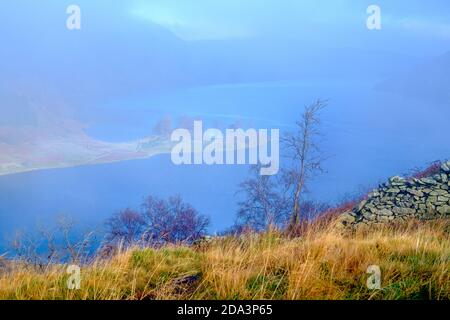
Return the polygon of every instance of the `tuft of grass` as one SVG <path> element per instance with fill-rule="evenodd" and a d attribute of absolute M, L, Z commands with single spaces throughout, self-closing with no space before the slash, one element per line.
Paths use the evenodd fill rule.
<path fill-rule="evenodd" d="M 450 253 L 449 220 L 443 220 L 376 227 L 366 230 L 344 233 L 333 228 L 333 224 L 312 225 L 303 229 L 300 236 L 293 238 L 274 231 L 263 234 L 248 234 L 238 237 L 217 238 L 202 248 L 183 246 L 169 246 L 157 249 L 147 248 L 132 248 L 120 252 L 109 260 L 98 260 L 81 267 L 81 290 L 68 290 L 67 283 L 66 265 L 50 265 L 42 270 L 19 262 L 11 262 L 6 271 L 0 271 L 0 299 L 95 299 L 108 300 L 131 299 L 335 299 L 450 299 Z M 370 265 L 378 265 L 381 270 L 381 290 L 368 290 L 366 283 L 369 275 L 365 272 Z"/>

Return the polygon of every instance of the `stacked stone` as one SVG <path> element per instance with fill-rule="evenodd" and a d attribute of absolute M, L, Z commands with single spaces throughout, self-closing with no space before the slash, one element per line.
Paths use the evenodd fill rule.
<path fill-rule="evenodd" d="M 369 194 L 367 199 L 358 204 L 354 210 L 342 216 L 341 221 L 344 225 L 360 223 L 369 224 L 405 220 L 410 218 L 414 218 L 426 220 L 434 219 L 440 217 L 450 217 L 450 160 L 441 166 L 439 173 L 432 176 L 420 179 L 407 179 L 397 176 L 390 178 L 388 183 L 383 184 Z"/>

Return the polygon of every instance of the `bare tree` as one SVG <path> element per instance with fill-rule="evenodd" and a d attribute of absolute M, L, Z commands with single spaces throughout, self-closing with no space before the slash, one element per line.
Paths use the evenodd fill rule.
<path fill-rule="evenodd" d="M 265 230 L 268 228 L 284 225 L 289 215 L 289 203 L 288 199 L 285 195 L 279 188 L 279 183 L 274 176 L 266 176 L 260 175 L 260 165 L 251 166 L 251 177 L 240 184 L 238 194 L 243 194 L 245 198 L 239 202 L 239 206 L 236 224 L 237 230 L 248 228 L 257 231 Z"/>
<path fill-rule="evenodd" d="M 39 241 L 37 237 L 28 233 L 20 231 L 16 231 L 13 237 L 10 242 L 10 248 L 13 254 L 13 257 L 28 264 L 35 266 L 42 264 L 42 257 L 38 254 L 38 250 L 40 246 L 41 241 Z"/>
<path fill-rule="evenodd" d="M 300 120 L 296 122 L 296 132 L 287 134 L 282 140 L 288 152 L 288 157 L 291 162 L 291 167 L 284 171 L 285 180 L 287 188 L 291 190 L 292 194 L 292 204 L 293 206 L 290 221 L 290 227 L 294 227 L 300 222 L 301 214 L 301 203 L 303 195 L 306 189 L 307 182 L 316 174 L 322 172 L 321 166 L 323 159 L 322 153 L 319 147 L 317 139 L 320 135 L 320 113 L 327 105 L 326 101 L 318 100 L 310 105 L 306 106 Z"/>
<path fill-rule="evenodd" d="M 95 242 L 95 235 L 94 231 L 86 231 L 76 230 L 76 226 L 77 222 L 71 217 L 66 215 L 59 216 L 57 223 L 57 229 L 58 235 L 57 237 L 61 239 L 60 256 L 63 261 L 68 261 L 72 263 L 85 263 L 89 258 L 89 253 L 91 245 Z"/>
<path fill-rule="evenodd" d="M 199 214 L 197 210 L 189 204 L 183 202 L 179 196 L 172 197 L 167 200 L 157 198 L 152 196 L 148 196 L 142 205 L 142 213 L 129 209 L 124 210 L 116 214 L 106 222 L 107 229 L 106 236 L 106 243 L 103 244 L 102 248 L 111 251 L 111 245 L 117 245 L 117 242 L 126 247 L 138 243 L 151 246 L 172 243 L 186 242 L 190 243 L 200 238 L 205 234 L 210 221 L 206 216 Z"/>
<path fill-rule="evenodd" d="M 209 224 L 209 220 L 206 216 L 199 214 L 197 210 L 189 204 L 183 202 L 180 196 L 171 197 L 168 201 L 149 196 L 145 201 L 143 205 L 145 218 L 147 223 L 144 238 L 149 244 L 154 245 L 168 243 L 186 242 L 190 243 L 200 238 L 206 234 L 206 230 Z"/>
<path fill-rule="evenodd" d="M 282 184 L 273 176 L 260 176 L 258 166 L 254 166 L 251 170 L 254 176 L 241 183 L 238 194 L 245 194 L 244 200 L 239 203 L 239 207 L 235 224 L 227 233 L 240 233 L 248 230 L 259 231 L 281 227 L 288 226 L 293 207 L 292 201 L 286 192 L 282 187 Z M 312 221 L 323 213 L 330 209 L 330 205 L 326 203 L 312 200 L 303 200 L 300 204 L 300 220 L 307 221 Z"/>
<path fill-rule="evenodd" d="M 106 225 L 108 229 L 107 235 L 106 237 L 108 242 L 122 242 L 123 246 L 128 246 L 140 240 L 143 232 L 146 225 L 144 218 L 140 213 L 128 208 L 118 212 L 109 219 L 107 220 Z"/>
<path fill-rule="evenodd" d="M 61 252 L 60 252 L 57 241 L 57 230 L 54 229 L 56 228 L 50 228 L 39 225 L 38 225 L 37 229 L 41 239 L 44 243 L 47 249 L 46 251 L 48 264 L 49 263 L 59 261 Z"/>
<path fill-rule="evenodd" d="M 153 129 L 153 133 L 159 135 L 165 136 L 170 135 L 170 134 L 172 130 L 172 119 L 168 116 L 164 116 L 166 117 L 161 118 L 155 125 Z"/>
<path fill-rule="evenodd" d="M 11 242 L 10 245 L 14 258 L 24 261 L 31 265 L 43 268 L 50 264 L 63 262 L 80 263 L 84 263 L 88 261 L 90 254 L 90 250 L 95 241 L 95 235 L 93 231 L 84 232 L 75 229 L 76 224 L 74 220 L 67 216 L 60 216 L 55 225 L 37 226 L 36 231 L 31 233 L 17 232 Z"/>

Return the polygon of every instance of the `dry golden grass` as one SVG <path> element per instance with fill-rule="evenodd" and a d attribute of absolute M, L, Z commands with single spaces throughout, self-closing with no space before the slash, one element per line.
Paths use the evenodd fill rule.
<path fill-rule="evenodd" d="M 81 290 L 68 290 L 66 284 L 68 277 L 65 266 L 49 266 L 43 271 L 21 264 L 15 264 L 10 272 L 0 275 L 0 299 L 311 299 L 450 299 L 450 253 L 449 220 L 422 223 L 414 222 L 401 226 L 380 227 L 370 230 L 359 230 L 350 234 L 343 234 L 330 226 L 312 227 L 305 229 L 300 237 L 289 239 L 276 232 L 261 235 L 221 238 L 199 247 L 172 246 L 159 249 L 130 249 L 118 254 L 108 261 L 99 260 L 82 268 Z M 382 290 L 369 290 L 366 285 L 368 275 L 366 271 L 369 265 L 379 265 L 382 273 Z"/>

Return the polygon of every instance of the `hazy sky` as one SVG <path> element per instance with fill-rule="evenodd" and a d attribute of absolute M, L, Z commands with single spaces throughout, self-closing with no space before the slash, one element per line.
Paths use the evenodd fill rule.
<path fill-rule="evenodd" d="M 333 60 L 333 69 L 338 63 L 350 73 L 365 65 L 381 73 L 378 64 L 390 59 L 399 61 L 400 65 L 413 64 L 419 59 L 428 59 L 446 52 L 450 41 L 450 3 L 444 0 L 407 2 L 338 0 L 329 1 L 269 0 L 209 0 L 187 1 L 160 0 L 108 1 L 104 0 L 52 1 L 15 0 L 2 2 L 0 13 L 0 38 L 3 46 L 0 52 L 0 85 L 21 86 L 40 91 L 29 87 L 46 85 L 68 98 L 93 99 L 112 94 L 126 95 L 147 90 L 152 91 L 204 84 L 289 79 L 312 74 L 307 68 L 313 68 L 318 75 L 329 67 L 323 65 L 323 60 Z M 69 4 L 79 4 L 82 15 L 82 29 L 78 31 L 66 30 L 66 9 Z M 382 15 L 382 31 L 370 31 L 366 29 L 367 7 L 371 4 L 380 5 Z"/>
<path fill-rule="evenodd" d="M 52 1 L 17 0 L 2 2 L 0 13 L 0 96 L 4 105 L 0 110 L 4 124 L 12 108 L 27 113 L 29 108 L 24 101 L 35 99 L 51 111 L 88 114 L 91 106 L 134 97 L 152 97 L 182 89 L 211 85 L 282 81 L 286 80 L 319 81 L 348 78 L 377 82 L 428 62 L 450 50 L 450 3 L 446 0 L 401 2 L 396 1 L 330 0 L 301 1 L 297 0 L 202 0 L 192 1 L 154 0 L 110 1 L 106 0 Z M 373 3 L 381 8 L 382 30 L 368 30 L 366 26 L 367 9 Z M 81 30 L 66 29 L 67 8 L 71 3 L 81 7 Z"/>
<path fill-rule="evenodd" d="M 15 1 L 2 1 L 1 18 L 2 33 L 15 35 L 25 31 L 29 35 L 43 31 L 54 33 L 64 27 L 65 9 L 69 4 L 77 4 L 82 8 L 84 32 L 89 32 L 91 27 L 101 25 L 103 29 L 112 32 L 130 29 L 133 20 L 158 24 L 171 31 L 184 40 L 191 40 L 260 37 L 272 36 L 286 38 L 294 38 L 299 37 L 335 41 L 334 37 L 329 37 L 324 34 L 338 35 L 338 41 L 344 41 L 348 43 L 367 33 L 365 29 L 366 10 L 369 5 L 374 4 L 381 7 L 385 37 L 389 32 L 392 36 L 407 35 L 412 38 L 428 38 L 437 42 L 450 39 L 450 19 L 449 14 L 450 4 L 444 0 L 425 1 L 416 0 L 401 3 L 397 1 L 329 0 L 304 1 L 296 0 L 199 0 L 195 1 L 155 0 L 108 1 L 104 0 L 55 1 L 45 0 L 37 2 L 30 0 L 17 0 Z M 16 37 L 13 42 L 8 45 L 20 44 L 20 39 Z"/>
<path fill-rule="evenodd" d="M 384 27 L 390 31 L 414 33 L 418 36 L 424 36 L 440 39 L 450 39 L 449 1 L 435 1 L 428 3 L 421 1 L 408 1 L 407 5 L 403 5 L 398 2 L 388 1 L 355 1 L 345 0 L 327 1 L 271 0 L 267 1 L 249 0 L 210 1 L 202 0 L 193 2 L 157 0 L 153 1 L 135 1 L 130 12 L 137 17 L 162 25 L 186 40 L 207 39 L 217 39 L 241 37 L 263 37 L 267 36 L 288 37 L 317 37 L 316 31 L 329 32 L 340 35 L 343 39 L 350 39 L 357 34 L 361 34 L 365 25 L 366 9 L 371 3 L 381 6 L 383 17 Z M 347 31 L 352 33 L 344 35 Z"/>

